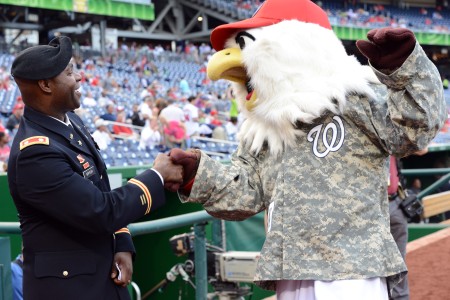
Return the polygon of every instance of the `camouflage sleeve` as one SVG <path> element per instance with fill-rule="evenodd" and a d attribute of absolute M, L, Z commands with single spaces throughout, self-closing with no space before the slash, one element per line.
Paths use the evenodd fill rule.
<path fill-rule="evenodd" d="M 382 84 L 375 85 L 374 90 L 376 94 L 376 99 L 370 99 L 364 109 L 370 120 L 366 124 L 370 127 L 369 131 L 385 151 L 396 156 L 406 156 L 426 147 L 436 135 L 444 123 L 447 117 L 447 113 L 442 84 L 440 75 L 436 67 L 428 58 L 420 45 L 416 43 L 415 49 L 400 68 L 388 75 L 374 69 L 376 75 Z"/>
<path fill-rule="evenodd" d="M 227 220 L 242 220 L 260 212 L 265 208 L 263 198 L 263 188 L 259 173 L 259 166 L 258 159 L 248 154 L 243 155 L 239 149 L 234 153 L 230 164 L 224 164 L 211 158 L 202 151 L 200 163 L 190 195 L 187 197 L 180 194 L 179 196 L 182 202 L 190 202 L 201 203 L 209 214 L 215 217 Z"/>

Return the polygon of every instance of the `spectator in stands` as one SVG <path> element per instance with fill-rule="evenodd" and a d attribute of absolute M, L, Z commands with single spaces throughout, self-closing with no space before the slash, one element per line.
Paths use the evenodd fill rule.
<path fill-rule="evenodd" d="M 107 126 L 107 122 L 104 120 L 100 118 L 99 118 L 95 121 L 95 125 L 96 129 L 93 133 L 92 136 L 97 144 L 100 150 L 106 150 L 109 145 L 114 138 L 109 130 Z"/>
<path fill-rule="evenodd" d="M 106 74 L 106 75 L 101 81 L 101 87 L 106 91 L 110 91 L 114 88 L 115 80 L 113 76 L 113 73 L 111 69 L 109 69 Z"/>
<path fill-rule="evenodd" d="M 109 105 L 113 104 L 113 102 L 108 95 L 108 94 L 107 90 L 103 89 L 101 92 L 101 95 L 98 100 L 98 105 L 101 107 L 107 107 Z"/>
<path fill-rule="evenodd" d="M 8 73 L 3 73 L 5 74 L 0 74 L 0 90 L 5 90 L 9 91 L 12 90 L 13 86 L 11 83 L 10 78 Z"/>
<path fill-rule="evenodd" d="M 181 183 L 181 167 L 175 170 L 170 158 L 163 155 L 156 157 L 152 169 L 146 170 L 112 192 L 105 165 L 81 119 L 72 111 L 80 106 L 81 97 L 80 88 L 81 75 L 72 67 L 72 41 L 67 37 L 61 36 L 51 40 L 49 45 L 36 46 L 19 53 L 12 64 L 11 72 L 21 92 L 25 106 L 24 117 L 12 144 L 8 170 L 8 179 L 11 195 L 17 208 L 21 225 L 24 257 L 23 294 L 25 299 L 105 299 L 118 300 L 131 299 L 126 286 L 131 283 L 132 267 L 132 258 L 135 251 L 129 230 L 123 226 L 142 217 L 165 203 L 164 182 L 174 180 Z"/>
<path fill-rule="evenodd" d="M 184 123 L 185 119 L 185 116 L 183 111 L 179 106 L 175 104 L 175 100 L 171 99 L 167 99 L 167 101 L 168 105 L 160 111 L 160 116 L 165 118 L 168 121 L 176 121 L 182 123 Z"/>
<path fill-rule="evenodd" d="M 139 149 L 143 150 L 147 149 L 153 149 L 157 147 L 161 144 L 162 139 L 158 123 L 158 121 L 157 117 L 153 116 L 151 117 L 150 117 L 148 125 L 147 126 L 146 124 L 141 132 L 140 138 Z"/>
<path fill-rule="evenodd" d="M 226 140 L 228 140 L 228 136 L 227 135 L 226 130 L 223 126 L 219 125 L 220 126 L 217 126 L 213 129 L 212 136 L 213 139 Z"/>
<path fill-rule="evenodd" d="M 145 119 L 140 112 L 138 104 L 133 104 L 132 109 L 132 111 L 128 118 L 131 120 L 131 124 L 135 126 L 141 126 L 141 127 L 145 125 Z"/>
<path fill-rule="evenodd" d="M 220 117 L 217 110 L 216 109 L 212 109 L 209 116 L 209 121 L 205 121 L 209 124 L 210 124 L 213 129 L 219 126 L 222 126 L 222 122 L 220 119 Z"/>
<path fill-rule="evenodd" d="M 93 98 L 92 93 L 91 91 L 87 91 L 82 103 L 82 106 L 87 107 L 94 107 L 98 105 L 97 101 Z"/>
<path fill-rule="evenodd" d="M 105 119 L 103 120 L 111 121 L 115 122 L 117 120 L 116 107 L 114 104 L 108 104 L 106 107 L 106 113 L 101 115 L 100 118 Z"/>
<path fill-rule="evenodd" d="M 399 197 L 398 189 L 401 184 L 399 173 L 399 169 L 397 160 L 394 156 L 390 156 L 390 178 L 388 188 L 389 203 L 390 223 L 390 230 L 402 256 L 405 260 L 406 251 L 406 247 L 408 239 L 408 221 L 400 207 L 400 204 L 403 199 Z M 406 276 L 399 284 L 395 286 L 391 295 L 393 300 L 409 300 L 409 291 L 408 276 Z"/>
<path fill-rule="evenodd" d="M 182 147 L 185 141 L 186 137 L 186 129 L 184 123 L 176 120 L 167 120 L 165 117 L 161 116 L 159 118 L 162 128 L 164 135 L 165 145 L 169 148 Z"/>
<path fill-rule="evenodd" d="M 9 130 L 10 133 L 15 133 L 19 126 L 21 118 L 22 118 L 24 111 L 24 104 L 20 102 L 14 106 L 14 107 L 12 111 L 12 115 L 9 116 L 5 127 Z"/>
<path fill-rule="evenodd" d="M 114 121 L 116 122 L 113 126 L 113 132 L 114 134 L 122 137 L 131 138 L 137 138 L 136 134 L 132 128 L 128 125 L 127 126 L 126 114 L 124 110 L 120 110 L 117 114 L 117 119 Z"/>
<path fill-rule="evenodd" d="M 147 95 L 139 106 L 139 113 L 146 122 L 153 114 L 152 107 L 153 109 L 154 103 L 154 99 L 152 95 Z"/>
<path fill-rule="evenodd" d="M 238 131 L 238 120 L 237 116 L 232 116 L 228 122 L 226 123 L 225 128 L 227 135 L 229 140 L 235 140 L 236 135 Z"/>
<path fill-rule="evenodd" d="M 184 113 L 185 117 L 186 135 L 186 147 L 189 148 L 191 147 L 191 137 L 198 134 L 199 132 L 199 109 L 193 104 L 197 97 L 191 96 L 187 98 L 187 103 L 183 108 Z"/>
<path fill-rule="evenodd" d="M 420 179 L 418 178 L 413 178 L 411 184 L 408 189 L 409 190 L 413 193 L 415 194 L 419 194 L 421 192 L 422 188 L 422 183 Z"/>
<path fill-rule="evenodd" d="M 159 116 L 162 110 L 168 106 L 168 105 L 167 101 L 161 98 L 160 98 L 156 100 L 154 106 L 152 110 L 153 112 L 153 116 Z"/>
<path fill-rule="evenodd" d="M 180 96 L 178 92 L 177 91 L 177 87 L 175 86 L 173 87 L 169 87 L 166 94 L 166 98 L 168 99 L 172 99 L 176 101 L 176 100 L 180 98 Z"/>
<path fill-rule="evenodd" d="M 444 75 L 442 80 L 443 86 L 444 89 L 448 89 L 449 85 L 449 81 L 445 75 Z"/>
<path fill-rule="evenodd" d="M 0 132 L 2 132 L 6 131 L 6 129 L 3 124 L 1 118 L 0 121 Z"/>
<path fill-rule="evenodd" d="M 390 179 L 389 177 L 388 192 L 389 203 L 390 225 L 390 230 L 395 241 L 404 260 L 406 255 L 406 248 L 408 240 L 408 218 L 404 213 L 400 206 L 401 202 L 405 199 L 406 195 L 404 191 L 405 188 L 400 172 L 401 167 L 398 160 L 394 156 L 390 156 L 389 171 Z M 409 285 L 408 276 L 406 275 L 404 279 L 397 285 L 393 289 L 391 297 L 392 300 L 409 300 Z M 415 155 L 424 155 L 428 152 L 428 148 L 416 152 Z"/>
<path fill-rule="evenodd" d="M 129 82 L 128 78 L 124 78 L 122 84 L 120 86 L 124 91 L 129 92 L 132 90 L 132 86 Z"/>
<path fill-rule="evenodd" d="M 7 163 L 9 158 L 10 153 L 9 138 L 8 134 L 4 131 L 0 131 L 0 172 L 6 172 L 7 167 Z"/>
<path fill-rule="evenodd" d="M 232 117 L 237 117 L 239 114 L 238 105 L 235 96 L 231 87 L 230 86 L 227 90 L 226 95 L 230 102 L 229 116 Z"/>
<path fill-rule="evenodd" d="M 23 255 L 21 252 L 11 263 L 11 281 L 13 293 L 13 300 L 23 300 Z"/>
<path fill-rule="evenodd" d="M 191 90 L 188 81 L 187 82 L 186 78 L 182 77 L 180 80 L 179 85 L 179 89 L 181 93 L 182 96 L 190 96 L 191 94 Z"/>

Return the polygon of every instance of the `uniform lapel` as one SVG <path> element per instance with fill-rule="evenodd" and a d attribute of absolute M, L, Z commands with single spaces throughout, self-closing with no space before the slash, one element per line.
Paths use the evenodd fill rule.
<path fill-rule="evenodd" d="M 54 139 L 59 142 L 63 142 L 65 140 L 70 143 L 71 146 L 75 148 L 79 151 L 93 156 L 95 152 L 91 153 L 90 149 L 85 145 L 86 143 L 78 137 L 76 131 L 70 126 L 68 126 L 59 121 L 25 106 L 24 117 L 38 126 L 45 129 L 47 131 L 49 131 L 50 139 Z"/>
<path fill-rule="evenodd" d="M 102 158 L 101 157 L 95 145 L 92 137 L 89 132 L 83 129 L 83 125 L 79 124 L 74 118 L 69 118 L 73 126 L 73 128 L 77 135 L 79 136 L 85 150 L 89 150 L 88 153 L 92 155 L 94 158 L 95 163 L 98 170 L 101 175 L 103 172 L 106 168 Z M 75 143 L 79 144 L 78 141 Z"/>

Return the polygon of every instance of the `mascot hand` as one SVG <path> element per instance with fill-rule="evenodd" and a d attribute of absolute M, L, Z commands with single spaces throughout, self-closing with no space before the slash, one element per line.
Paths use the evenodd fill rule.
<path fill-rule="evenodd" d="M 369 41 L 359 40 L 355 43 L 357 47 L 363 55 L 367 57 L 372 65 L 373 66 L 378 69 L 396 69 L 400 67 L 408 57 L 414 49 L 416 41 L 415 37 L 412 31 L 402 28 L 382 28 L 380 29 L 373 29 L 368 32 L 367 37 Z"/>
<path fill-rule="evenodd" d="M 200 162 L 201 154 L 200 150 L 194 149 L 189 149 L 185 151 L 177 148 L 173 148 L 169 153 L 169 157 L 170 156 L 174 164 L 182 165 L 183 169 L 183 182 L 181 185 L 180 189 L 182 193 L 188 195 L 192 187 L 197 171 Z"/>

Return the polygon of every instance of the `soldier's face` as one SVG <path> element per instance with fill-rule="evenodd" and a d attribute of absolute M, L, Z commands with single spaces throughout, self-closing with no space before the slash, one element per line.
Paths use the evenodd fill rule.
<path fill-rule="evenodd" d="M 81 94 L 80 89 L 81 87 L 80 82 L 82 77 L 74 68 L 72 63 L 69 63 L 65 70 L 55 77 L 56 78 L 51 79 L 53 83 L 52 90 L 54 97 L 55 104 L 64 112 L 70 111 L 76 109 L 80 107 L 80 102 Z"/>

